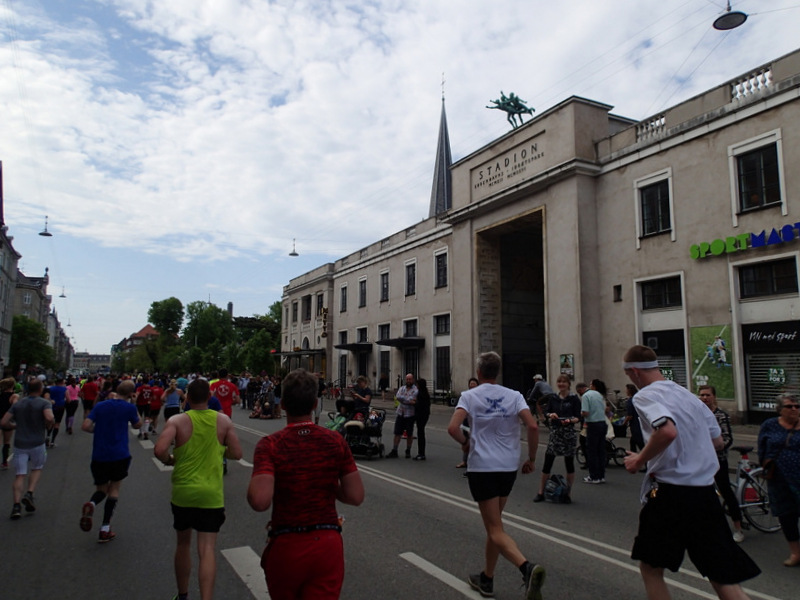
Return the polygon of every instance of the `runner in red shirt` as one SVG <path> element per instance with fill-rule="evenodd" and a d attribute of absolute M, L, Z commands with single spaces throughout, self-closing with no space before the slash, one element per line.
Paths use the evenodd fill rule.
<path fill-rule="evenodd" d="M 137 437 L 140 439 L 148 439 L 148 427 L 150 406 L 151 388 L 150 386 L 146 381 L 136 388 L 136 403 L 137 409 L 143 424 L 141 429 Z"/>
<path fill-rule="evenodd" d="M 81 388 L 80 397 L 81 395 L 84 414 L 84 419 L 86 418 L 93 408 L 99 393 L 99 388 L 94 375 L 90 375 Z"/>
<path fill-rule="evenodd" d="M 210 387 L 211 394 L 219 400 L 223 413 L 232 418 L 232 405 L 240 403 L 240 399 L 237 386 L 232 383 L 228 380 L 228 370 L 223 368 L 219 370 L 219 380 L 212 384 Z"/>
<path fill-rule="evenodd" d="M 157 434 L 157 424 L 162 405 L 162 400 L 164 393 L 164 389 L 162 388 L 158 379 L 156 379 L 151 383 L 150 390 L 150 409 L 149 416 L 151 420 L 150 433 Z"/>

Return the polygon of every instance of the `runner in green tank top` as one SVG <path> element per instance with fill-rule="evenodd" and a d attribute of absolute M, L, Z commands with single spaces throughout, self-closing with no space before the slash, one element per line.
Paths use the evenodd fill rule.
<path fill-rule="evenodd" d="M 192 410 L 172 417 L 168 420 L 154 448 L 155 456 L 166 465 L 175 465 L 172 477 L 172 509 L 177 538 L 174 564 L 178 589 L 177 600 L 186 600 L 191 569 L 191 551 L 192 529 L 197 530 L 197 548 L 199 559 L 199 580 L 202 600 L 210 600 L 213 596 L 216 568 L 215 544 L 218 532 L 225 520 L 224 503 L 222 456 L 238 461 L 242 456 L 241 447 L 231 419 L 224 414 L 208 409 L 208 402 L 211 396 L 208 381 L 197 379 L 187 386 L 187 396 Z M 174 454 L 170 454 L 170 447 L 175 442 Z"/>

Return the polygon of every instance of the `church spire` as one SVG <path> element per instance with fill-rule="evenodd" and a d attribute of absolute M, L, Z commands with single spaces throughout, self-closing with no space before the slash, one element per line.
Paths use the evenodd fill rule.
<path fill-rule="evenodd" d="M 442 106 L 434 172 L 430 206 L 429 217 L 444 213 L 452 207 L 451 172 L 452 159 L 445 111 L 444 96 L 444 90 L 442 90 Z"/>

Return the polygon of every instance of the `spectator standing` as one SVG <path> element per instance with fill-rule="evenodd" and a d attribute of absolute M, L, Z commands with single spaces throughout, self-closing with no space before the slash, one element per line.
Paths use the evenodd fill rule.
<path fill-rule="evenodd" d="M 8 410 L 19 398 L 18 394 L 15 392 L 16 382 L 13 377 L 8 377 L 0 381 L 0 421 Z M 0 469 L 5 471 L 8 467 L 8 459 L 10 454 L 11 442 L 13 434 L 13 429 L 2 429 L 2 461 L 0 464 Z"/>
<path fill-rule="evenodd" d="M 13 463 L 16 475 L 12 485 L 13 506 L 10 517 L 13 521 L 21 518 L 21 504 L 25 505 L 26 512 L 35 512 L 34 493 L 46 461 L 46 450 L 45 441 L 47 430 L 53 427 L 55 422 L 51 403 L 42 397 L 43 385 L 42 380 L 36 379 L 29 382 L 26 396 L 11 405 L 0 421 L 0 425 L 4 430 L 15 429 Z M 27 491 L 23 494 L 27 479 Z"/>
<path fill-rule="evenodd" d="M 448 434 L 461 445 L 463 450 L 469 450 L 469 470 L 467 474 L 471 493 L 478 506 L 487 535 L 485 550 L 485 565 L 482 572 L 468 577 L 468 584 L 483 596 L 491 598 L 494 594 L 493 583 L 496 565 L 500 555 L 516 566 L 522 575 L 528 600 L 541 600 L 541 588 L 545 579 L 545 569 L 528 561 L 510 536 L 505 532 L 502 521 L 502 513 L 516 479 L 520 458 L 520 418 L 526 427 L 528 444 L 528 457 L 521 467 L 524 475 L 534 471 L 538 440 L 538 426 L 522 394 L 497 384 L 496 380 L 500 372 L 501 358 L 496 352 L 488 352 L 478 356 L 477 374 L 480 385 L 462 393 L 448 427 Z M 465 417 L 470 421 L 470 436 L 465 436 L 460 426 Z"/>
<path fill-rule="evenodd" d="M 427 386 L 427 380 L 420 378 L 416 383 L 418 390 L 417 402 L 415 406 L 415 419 L 417 427 L 418 447 L 418 453 L 414 458 L 415 461 L 422 461 L 426 460 L 426 441 L 425 428 L 431 413 L 431 398 Z"/>
<path fill-rule="evenodd" d="M 222 457 L 238 460 L 242 457 L 241 447 L 231 419 L 223 413 L 208 408 L 211 393 L 208 381 L 197 379 L 187 386 L 187 397 L 192 410 L 169 419 L 154 448 L 154 455 L 166 465 L 173 465 L 171 502 L 174 528 L 178 534 L 174 562 L 178 591 L 177 600 L 186 600 L 191 572 L 191 555 L 192 529 L 197 531 L 198 574 L 201 600 L 210 600 L 213 596 L 216 572 L 215 546 L 218 533 L 225 520 Z M 174 441 L 175 447 L 171 455 L 170 448 Z"/>
<path fill-rule="evenodd" d="M 413 433 L 415 417 L 415 406 L 417 401 L 418 391 L 413 374 L 410 373 L 405 376 L 405 385 L 400 387 L 397 392 L 395 398 L 399 403 L 397 407 L 394 429 L 393 449 L 386 456 L 386 458 L 398 458 L 398 449 L 401 437 L 405 431 L 407 436 L 407 444 L 405 452 L 405 458 L 411 458 L 411 448 L 413 441 Z"/>
<path fill-rule="evenodd" d="M 633 400 L 640 417 L 646 447 L 639 453 L 629 453 L 625 460 L 626 471 L 634 473 L 647 466 L 641 494 L 643 505 L 639 518 L 639 529 L 633 547 L 631 558 L 638 561 L 648 599 L 661 600 L 671 598 L 664 578 L 664 568 L 677 572 L 686 552 L 701 574 L 708 578 L 718 597 L 727 600 L 742 600 L 748 598 L 739 583 L 760 574 L 759 568 L 732 538 L 724 513 L 714 488 L 714 476 L 720 467 L 715 450 L 723 447 L 720 427 L 711 412 L 690 392 L 672 381 L 665 380 L 659 369 L 656 353 L 646 346 L 633 346 L 625 353 L 623 367 L 626 374 L 639 389 Z"/>
<path fill-rule="evenodd" d="M 311 419 L 317 392 L 317 380 L 312 374 L 300 369 L 289 373 L 283 383 L 283 404 L 287 414 L 287 424 L 282 430 L 261 439 L 256 446 L 253 471 L 247 494 L 248 502 L 255 511 L 262 512 L 272 508 L 268 543 L 262 556 L 261 565 L 264 570 L 270 596 L 273 600 L 326 600 L 339 598 L 344 577 L 344 556 L 340 525 L 335 500 L 357 506 L 364 501 L 364 487 L 349 448 L 342 435 L 313 424 Z"/>
<path fill-rule="evenodd" d="M 630 444 L 630 452 L 636 452 L 644 448 L 644 441 L 637 411 L 636 411 L 632 400 L 637 391 L 636 387 L 632 384 L 626 384 L 626 394 L 627 396 L 625 408 L 626 411 L 625 424 L 629 427 L 631 435 Z"/>
<path fill-rule="evenodd" d="M 597 484 L 605 483 L 606 452 L 605 443 L 608 428 L 605 411 L 606 402 L 605 398 L 606 390 L 605 383 L 598 379 L 593 379 L 590 384 L 590 389 L 585 392 L 581 399 L 581 414 L 585 421 L 587 433 L 586 438 L 586 454 L 589 471 L 589 475 L 583 479 L 584 483 Z"/>

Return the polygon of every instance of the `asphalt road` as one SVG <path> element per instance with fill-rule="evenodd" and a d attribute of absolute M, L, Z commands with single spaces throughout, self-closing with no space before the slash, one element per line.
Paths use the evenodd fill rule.
<path fill-rule="evenodd" d="M 73 435 L 59 434 L 57 447 L 50 451 L 37 496 L 38 511 L 15 522 L 0 517 L 0 596 L 3 600 L 115 598 L 128 599 L 171 598 L 175 591 L 172 563 L 174 540 L 169 507 L 169 473 L 152 458 L 152 442 L 140 441 L 131 433 L 132 471 L 123 486 L 113 525 L 118 538 L 109 544 L 97 544 L 97 525 L 90 534 L 79 530 L 80 507 L 94 491 L 89 468 L 92 436 L 78 431 Z M 459 599 L 480 597 L 463 582 L 467 574 L 481 570 L 485 534 L 461 471 L 453 467 L 460 459 L 460 450 L 444 431 L 452 409 L 436 405 L 428 427 L 428 461 L 357 459 L 368 494 L 362 507 L 342 506 L 347 572 L 342 598 L 357 600 L 415 598 Z M 520 476 L 506 508 L 506 525 L 527 558 L 548 568 L 545 599 L 643 598 L 644 594 L 636 564 L 628 557 L 637 522 L 640 475 L 630 475 L 620 467 L 610 466 L 605 486 L 575 485 L 572 505 L 532 504 L 540 474 Z M 254 446 L 260 437 L 281 427 L 280 422 L 248 420 L 246 411 L 233 410 L 246 459 L 230 465 L 226 483 L 227 520 L 218 539 L 217 599 L 268 599 L 258 562 L 265 538 L 266 516 L 248 508 L 245 497 Z M 786 569 L 781 563 L 788 553 L 781 534 L 769 535 L 750 530 L 743 545 L 765 572 L 745 585 L 754 599 L 797 599 L 800 569 Z M 714 598 L 711 588 L 686 561 L 683 571 L 671 576 L 673 598 Z M 496 598 L 522 598 L 521 575 L 501 558 L 495 582 Z M 0 473 L 7 512 L 11 507 L 10 488 L 13 477 L 11 470 Z M 391 446 L 391 420 L 384 427 L 384 444 Z M 194 574 L 189 597 L 200 598 Z M 753 432 L 742 430 L 738 442 L 746 442 Z M 540 449 L 537 468 L 541 466 L 544 449 Z M 564 470 L 559 458 L 555 468 Z"/>

